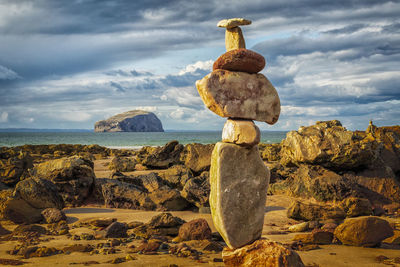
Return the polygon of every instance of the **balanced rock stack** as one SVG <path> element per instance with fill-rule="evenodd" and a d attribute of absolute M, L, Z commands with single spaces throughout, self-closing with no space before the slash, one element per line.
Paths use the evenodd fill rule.
<path fill-rule="evenodd" d="M 235 18 L 220 21 L 217 26 L 226 28 L 226 34 L 225 43 L 227 52 L 219 57 L 213 65 L 213 71 L 202 79 L 196 82 L 196 86 L 203 101 L 208 108 L 219 116 L 228 118 L 223 128 L 222 141 L 216 144 L 212 154 L 210 174 L 210 182 L 211 186 L 210 201 L 213 221 L 217 229 L 230 249 L 235 249 L 251 243 L 261 237 L 264 219 L 266 196 L 270 175 L 259 154 L 258 145 L 260 138 L 260 129 L 254 124 L 253 120 L 265 122 L 272 125 L 278 120 L 280 112 L 280 101 L 276 90 L 265 76 L 259 73 L 265 66 L 265 60 L 263 56 L 245 48 L 245 43 L 240 26 L 251 24 L 249 20 Z"/>

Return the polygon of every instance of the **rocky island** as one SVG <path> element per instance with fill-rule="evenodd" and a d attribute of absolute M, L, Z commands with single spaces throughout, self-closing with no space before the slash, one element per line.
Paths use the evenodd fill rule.
<path fill-rule="evenodd" d="M 164 132 L 161 121 L 159 119 L 154 113 L 141 110 L 133 110 L 118 114 L 113 116 L 105 120 L 102 120 L 95 123 L 94 130 L 96 132 Z"/>

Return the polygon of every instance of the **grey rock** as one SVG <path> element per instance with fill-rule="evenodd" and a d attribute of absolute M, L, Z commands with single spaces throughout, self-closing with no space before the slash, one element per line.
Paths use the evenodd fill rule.
<path fill-rule="evenodd" d="M 215 146 L 212 156 L 210 174 L 210 179 L 211 191 L 209 200 L 214 224 L 216 228 L 230 248 L 234 249 L 250 243 L 261 236 L 264 220 L 264 214 L 267 189 L 269 181 L 269 170 L 264 164 L 259 154 L 258 145 L 251 148 L 242 147 L 238 145 L 218 142 Z"/>
<path fill-rule="evenodd" d="M 111 117 L 105 120 L 102 120 L 95 123 L 94 130 L 96 132 L 164 132 L 161 121 L 157 117 L 154 113 L 149 112 L 140 110 L 134 110 L 126 112 Z"/>

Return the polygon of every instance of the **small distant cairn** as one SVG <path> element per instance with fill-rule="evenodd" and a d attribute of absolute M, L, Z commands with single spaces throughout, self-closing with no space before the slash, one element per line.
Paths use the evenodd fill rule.
<path fill-rule="evenodd" d="M 259 154 L 258 145 L 260 141 L 260 129 L 254 124 L 253 120 L 265 122 L 272 125 L 277 122 L 280 112 L 280 101 L 277 91 L 266 77 L 259 73 L 265 66 L 265 60 L 263 56 L 245 48 L 245 42 L 240 26 L 251 24 L 251 20 L 240 18 L 221 20 L 216 26 L 226 28 L 225 43 L 227 52 L 222 55 L 215 61 L 212 72 L 196 82 L 197 89 L 204 103 L 208 108 L 219 116 L 228 118 L 224 126 L 222 134 L 222 141 L 216 144 L 212 154 L 210 177 L 211 190 L 210 197 L 210 205 L 214 224 L 230 249 L 234 249 L 242 247 L 253 242 L 261 237 L 264 219 L 266 197 L 270 174 L 269 170 L 264 164 Z"/>

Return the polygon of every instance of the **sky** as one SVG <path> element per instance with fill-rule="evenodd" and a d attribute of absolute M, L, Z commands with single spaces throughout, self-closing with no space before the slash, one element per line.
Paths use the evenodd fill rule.
<path fill-rule="evenodd" d="M 246 0 L 185 1 L 163 0 L 108 0 L 0 0 L 0 128 L 22 128 L 93 129 L 94 122 L 128 110 L 141 109 L 153 112 L 158 116 L 167 130 L 221 130 L 226 119 L 218 116 L 205 107 L 195 87 L 195 82 L 211 72 L 213 63 L 225 50 L 224 40 L 225 30 L 216 26 L 220 19 L 240 17 L 252 20 L 252 25 L 242 26 L 247 48 L 259 53 L 266 58 L 266 67 L 262 72 L 276 88 L 281 100 L 281 116 L 276 124 L 257 123 L 261 130 L 294 130 L 301 126 L 313 125 L 315 121 L 338 119 L 349 130 L 365 130 L 371 118 L 376 126 L 400 124 L 400 1 L 372 0 L 298 0 Z"/>

